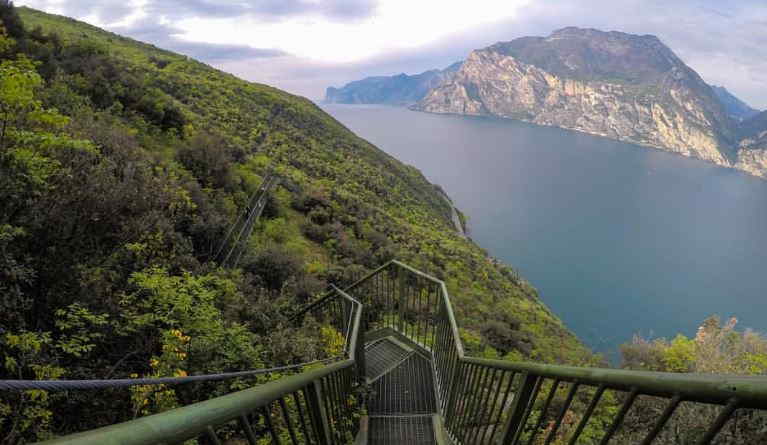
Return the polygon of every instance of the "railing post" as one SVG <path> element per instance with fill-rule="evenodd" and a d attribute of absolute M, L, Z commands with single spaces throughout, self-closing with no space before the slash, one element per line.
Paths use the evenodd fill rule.
<path fill-rule="evenodd" d="M 355 356 L 356 376 L 360 385 L 364 385 L 366 381 L 365 374 L 366 376 L 366 364 L 364 334 L 362 327 L 360 326 L 357 330 L 357 334 Z M 364 306 L 360 305 L 358 310 L 362 312 L 359 318 L 364 319 Z"/>
<path fill-rule="evenodd" d="M 532 396 L 538 377 L 530 374 L 527 372 L 522 373 L 522 384 L 514 396 L 514 403 L 503 434 L 501 444 L 508 445 L 515 443 L 524 425 L 522 423 L 527 406 L 531 401 Z"/>
<path fill-rule="evenodd" d="M 463 386 L 461 386 L 461 390 L 458 390 L 459 380 L 464 374 L 465 364 L 456 358 L 457 362 L 453 370 L 453 374 L 450 378 L 450 381 L 448 389 L 449 393 L 445 416 L 445 424 L 448 429 L 452 424 L 452 420 L 455 414 L 456 405 L 458 402 L 457 398 L 459 392 L 463 390 Z"/>
<path fill-rule="evenodd" d="M 405 271 L 401 268 L 397 268 L 397 272 L 399 283 L 399 312 L 398 329 L 401 334 L 405 335 L 405 329 L 404 321 L 406 301 L 406 276 Z"/>
<path fill-rule="evenodd" d="M 308 410 L 314 422 L 318 440 L 321 445 L 330 445 L 333 443 L 331 439 L 331 433 L 327 414 L 322 403 L 322 392 L 320 380 L 316 380 L 308 385 L 306 393 L 308 405 Z"/>

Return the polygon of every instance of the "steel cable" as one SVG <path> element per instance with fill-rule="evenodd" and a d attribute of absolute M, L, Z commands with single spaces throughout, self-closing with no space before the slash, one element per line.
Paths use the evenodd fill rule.
<path fill-rule="evenodd" d="M 179 377 L 143 378 L 115 379 L 89 380 L 0 380 L 0 390 L 15 390 L 19 391 L 36 389 L 57 391 L 73 389 L 93 389 L 150 385 L 172 385 L 192 382 L 211 381 L 217 381 L 240 377 L 245 377 L 294 369 L 316 364 L 325 363 L 337 360 L 337 357 L 298 364 L 254 370 L 224 373 Z"/>

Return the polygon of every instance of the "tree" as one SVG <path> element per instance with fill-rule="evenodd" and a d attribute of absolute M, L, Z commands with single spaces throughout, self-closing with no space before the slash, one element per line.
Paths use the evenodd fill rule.
<path fill-rule="evenodd" d="M 31 128 L 54 129 L 61 128 L 68 122 L 68 118 L 53 110 L 44 109 L 41 102 L 36 98 L 36 91 L 44 84 L 41 76 L 35 71 L 34 63 L 25 57 L 21 56 L 16 60 L 7 60 L 0 62 L 0 150 L 4 149 L 7 143 L 7 132 L 15 128 Z"/>
<path fill-rule="evenodd" d="M 0 0 L 0 20 L 1 21 L 11 38 L 20 39 L 26 36 L 26 31 L 20 17 L 15 9 L 13 2 L 9 0 Z"/>
<path fill-rule="evenodd" d="M 623 366 L 627 368 L 653 371 L 756 375 L 767 375 L 767 338 L 749 330 L 739 332 L 735 328 L 738 320 L 733 317 L 723 324 L 717 315 L 705 320 L 698 329 L 695 337 L 689 338 L 680 334 L 670 341 L 663 339 L 649 340 L 636 336 L 631 344 L 622 345 Z M 703 404 L 681 404 L 668 425 L 654 443 L 665 444 L 696 443 L 714 420 L 721 408 Z M 767 420 L 765 413 L 748 410 L 739 410 L 740 414 L 735 416 L 718 435 L 715 443 L 765 443 Z M 638 442 L 657 419 L 657 415 L 662 411 L 667 401 L 653 398 L 645 398 L 638 401 L 624 421 L 625 427 L 618 438 L 623 443 Z"/>

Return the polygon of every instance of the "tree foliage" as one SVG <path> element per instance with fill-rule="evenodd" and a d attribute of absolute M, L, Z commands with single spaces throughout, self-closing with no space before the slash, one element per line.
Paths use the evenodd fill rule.
<path fill-rule="evenodd" d="M 751 330 L 740 331 L 736 330 L 737 320 L 732 317 L 723 324 L 718 316 L 712 316 L 704 321 L 692 339 L 680 334 L 670 341 L 662 338 L 651 340 L 636 336 L 632 342 L 621 346 L 624 367 L 632 369 L 671 372 L 709 373 L 744 375 L 767 375 L 767 338 Z M 680 406 L 671 421 L 656 441 L 661 444 L 696 443 L 716 417 L 720 408 L 708 405 L 687 403 Z M 767 416 L 761 412 L 749 410 L 738 410 L 733 418 L 717 436 L 715 443 L 763 443 L 767 438 Z M 627 443 L 635 441 L 648 429 L 666 402 L 658 399 L 646 398 L 639 400 L 637 407 L 629 413 L 625 421 L 626 425 L 621 433 L 621 439 Z"/>
<path fill-rule="evenodd" d="M 264 85 L 248 83 L 187 58 L 67 19 L 0 2 L 0 121 L 4 129 L 0 154 L 0 378 L 127 378 L 131 376 L 163 376 L 230 371 L 313 360 L 338 350 L 337 338 L 317 324 L 291 326 L 284 315 L 320 293 L 330 283 L 344 284 L 395 257 L 446 281 L 463 331 L 487 354 L 517 359 L 524 357 L 553 362 L 585 363 L 594 360 L 576 338 L 541 304 L 534 289 L 509 268 L 490 260 L 482 249 L 454 233 L 448 203 L 416 169 L 404 165 L 348 131 L 311 102 Z M 225 393 L 254 382 L 241 380 L 174 387 L 71 393 L 66 397 L 40 392 L 0 395 L 0 442 L 22 443 L 111 423 Z M 217 255 L 236 218 L 246 210 L 250 197 L 271 171 L 282 178 L 250 238 L 240 240 L 246 246 L 239 268 L 220 268 Z M 492 318 L 492 329 L 481 329 Z"/>

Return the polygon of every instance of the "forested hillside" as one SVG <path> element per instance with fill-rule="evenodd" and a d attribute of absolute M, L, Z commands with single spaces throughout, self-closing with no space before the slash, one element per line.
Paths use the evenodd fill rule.
<path fill-rule="evenodd" d="M 448 204 L 420 172 L 395 160 L 349 131 L 309 101 L 267 86 L 247 82 L 190 59 L 65 18 L 13 6 L 0 0 L 0 356 L 0 379 L 71 379 L 185 375 L 241 370 L 311 360 L 327 352 L 333 342 L 310 327 L 296 331 L 284 324 L 285 314 L 321 293 L 329 283 L 343 284 L 395 257 L 447 281 L 467 346 L 474 354 L 555 362 L 586 363 L 595 359 L 540 301 L 534 289 L 509 267 L 495 263 L 477 246 L 454 233 Z M 35 391 L 0 395 L 0 442 L 17 443 L 118 421 L 240 388 L 253 380 L 189 387 L 58 393 Z M 249 248 L 236 268 L 221 268 L 214 255 L 238 214 L 245 211 L 249 197 L 271 170 L 282 178 L 249 242 Z"/>

